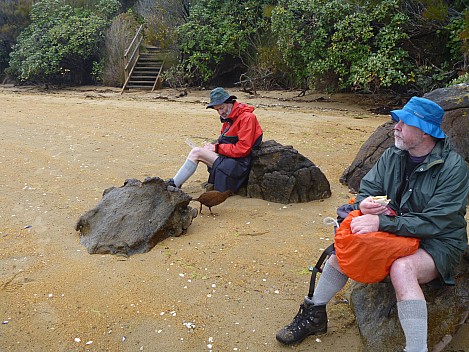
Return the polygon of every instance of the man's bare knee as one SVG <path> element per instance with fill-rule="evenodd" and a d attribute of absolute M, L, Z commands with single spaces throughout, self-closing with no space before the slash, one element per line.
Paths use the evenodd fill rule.
<path fill-rule="evenodd" d="M 427 252 L 422 249 L 418 249 L 417 252 L 411 255 L 397 259 L 391 266 L 390 271 L 390 277 L 393 282 L 400 279 L 408 280 L 415 279 L 421 284 L 427 283 L 437 278 L 439 275 L 432 257 Z"/>
<path fill-rule="evenodd" d="M 200 147 L 195 147 L 193 148 L 192 148 L 188 155 L 188 159 L 195 161 L 196 160 L 198 161 L 200 159 L 201 151 L 204 149 Z"/>
<path fill-rule="evenodd" d="M 395 276 L 404 277 L 402 276 L 407 277 L 410 275 L 415 274 L 415 267 L 413 262 L 411 258 L 407 257 L 403 257 L 396 259 L 392 264 L 390 270 L 390 275 L 392 279 Z"/>

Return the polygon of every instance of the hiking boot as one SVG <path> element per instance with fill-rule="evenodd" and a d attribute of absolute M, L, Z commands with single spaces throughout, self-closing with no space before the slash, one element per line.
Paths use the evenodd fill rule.
<path fill-rule="evenodd" d="M 205 191 L 210 191 L 214 190 L 214 186 L 213 184 L 208 182 L 205 182 L 201 185 L 204 190 L 205 188 Z"/>
<path fill-rule="evenodd" d="M 319 306 L 305 304 L 301 304 L 298 312 L 291 323 L 280 330 L 276 335 L 276 339 L 280 342 L 287 345 L 294 344 L 301 342 L 309 335 L 322 334 L 327 332 L 327 320 L 326 305 L 317 305 Z"/>
<path fill-rule="evenodd" d="M 173 178 L 171 178 L 165 181 L 166 185 L 166 186 L 170 186 L 176 188 L 177 188 L 177 187 L 174 182 Z"/>

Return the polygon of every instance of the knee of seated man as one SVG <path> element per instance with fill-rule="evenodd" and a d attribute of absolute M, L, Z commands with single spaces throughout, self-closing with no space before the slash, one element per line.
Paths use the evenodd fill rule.
<path fill-rule="evenodd" d="M 200 156 L 201 152 L 204 149 L 201 147 L 195 147 L 193 148 L 192 148 L 188 155 L 189 159 L 196 159 Z"/>
<path fill-rule="evenodd" d="M 392 263 L 390 270 L 390 276 L 393 283 L 403 282 L 403 281 L 415 279 L 421 284 L 425 284 L 439 278 L 438 270 L 433 259 L 429 253 L 422 249 L 418 249 L 416 253 L 408 256 L 399 258 Z"/>
<path fill-rule="evenodd" d="M 416 275 L 416 268 L 415 263 L 412 257 L 413 256 L 405 256 L 407 257 L 402 257 L 395 260 L 392 264 L 390 270 L 390 274 L 391 278 L 395 276 L 403 277 L 404 276 L 406 277 Z"/>

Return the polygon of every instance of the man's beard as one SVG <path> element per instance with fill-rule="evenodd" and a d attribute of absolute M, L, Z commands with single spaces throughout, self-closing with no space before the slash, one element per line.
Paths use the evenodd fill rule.
<path fill-rule="evenodd" d="M 408 141 L 405 142 L 402 138 L 396 138 L 396 136 L 395 134 L 394 143 L 395 145 L 398 149 L 406 151 L 412 150 L 420 144 L 422 140 L 417 138 L 413 138 L 412 140 Z"/>
<path fill-rule="evenodd" d="M 407 150 L 406 144 L 404 143 L 402 139 L 399 139 L 395 137 L 394 144 L 396 145 L 394 146 L 401 150 Z"/>
<path fill-rule="evenodd" d="M 228 117 L 230 114 L 232 110 L 232 106 L 230 106 L 226 112 L 225 112 L 220 115 L 222 119 L 224 119 L 228 118 Z"/>

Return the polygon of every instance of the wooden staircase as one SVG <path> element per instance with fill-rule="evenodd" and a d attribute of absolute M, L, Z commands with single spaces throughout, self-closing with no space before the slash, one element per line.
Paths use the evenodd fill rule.
<path fill-rule="evenodd" d="M 129 89 L 141 89 L 153 91 L 157 86 L 164 64 L 164 54 L 158 47 L 146 47 L 146 52 L 141 52 L 129 78 L 126 88 Z"/>
<path fill-rule="evenodd" d="M 143 37 L 143 24 L 138 30 L 132 42 L 124 55 L 125 69 L 125 82 L 122 88 L 121 95 L 125 89 L 137 89 L 154 91 L 159 86 L 161 73 L 163 69 L 166 55 L 166 52 L 157 47 L 142 45 Z"/>

